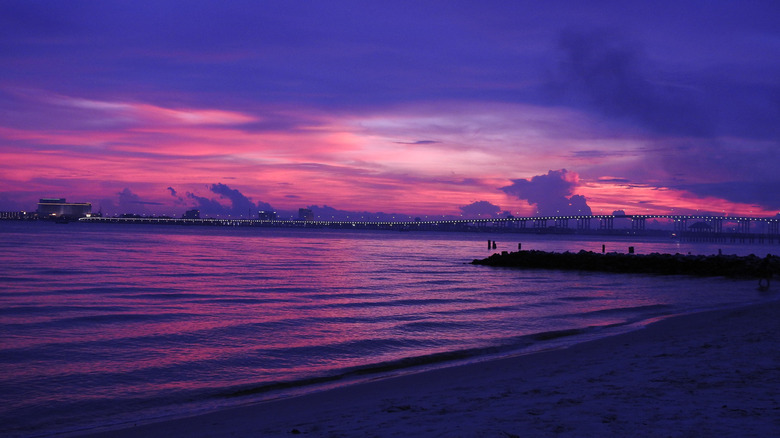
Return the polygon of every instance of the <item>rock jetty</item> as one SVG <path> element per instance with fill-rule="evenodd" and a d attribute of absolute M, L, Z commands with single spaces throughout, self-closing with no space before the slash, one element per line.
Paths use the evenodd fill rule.
<path fill-rule="evenodd" d="M 576 253 L 568 252 L 560 253 L 532 250 L 528 251 L 505 252 L 480 260 L 474 260 L 471 264 L 501 267 L 613 272 L 618 273 L 633 273 L 705 276 L 723 276 L 727 277 L 768 279 L 775 275 L 780 275 L 780 257 L 771 255 L 762 258 L 757 256 L 715 255 L 710 256 L 654 253 L 649 254 L 597 253 L 584 250 Z"/>

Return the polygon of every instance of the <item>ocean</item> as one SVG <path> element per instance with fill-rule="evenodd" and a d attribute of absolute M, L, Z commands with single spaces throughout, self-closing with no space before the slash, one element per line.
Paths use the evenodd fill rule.
<path fill-rule="evenodd" d="M 518 234 L 369 231 L 27 222 L 0 221 L 0 435 L 12 437 L 77 435 L 105 427 L 128 425 L 256 402 L 399 373 L 561 347 L 633 329 L 666 316 L 776 299 L 749 280 L 506 269 L 469 265 L 470 261 L 502 250 L 533 249 L 552 251 L 606 250 L 626 253 L 630 245 L 639 253 L 750 254 L 778 253 L 780 245 L 694 244 L 663 240 Z M 488 249 L 487 240 L 497 240 L 497 249 Z"/>

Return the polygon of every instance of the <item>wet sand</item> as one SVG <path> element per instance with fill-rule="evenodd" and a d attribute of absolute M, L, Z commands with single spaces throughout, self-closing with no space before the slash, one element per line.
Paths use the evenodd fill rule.
<path fill-rule="evenodd" d="M 780 430 L 780 302 L 775 301 L 737 309 L 708 312 L 671 318 L 630 333 L 581 344 L 569 348 L 379 380 L 298 397 L 262 403 L 93 435 L 97 437 L 247 437 L 284 436 L 363 437 L 452 436 L 475 437 L 551 436 L 577 437 L 590 436 L 667 436 L 671 437 L 720 436 L 773 436 Z"/>

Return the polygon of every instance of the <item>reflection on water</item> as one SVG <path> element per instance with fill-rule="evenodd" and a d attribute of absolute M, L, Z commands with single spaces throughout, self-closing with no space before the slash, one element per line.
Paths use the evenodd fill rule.
<path fill-rule="evenodd" d="M 0 227 L 0 326 L 3 336 L 0 352 L 0 422 L 8 433 L 33 426 L 45 430 L 72 427 L 91 421 L 108 421 L 122 411 L 147 412 L 270 384 L 339 375 L 353 369 L 402 360 L 468 351 L 475 355 L 520 349 L 559 334 L 539 335 L 564 330 L 593 334 L 594 328 L 621 325 L 680 312 L 760 299 L 753 284 L 732 280 L 498 269 L 466 264 L 495 252 L 486 248 L 486 239 L 498 240 L 498 250 L 514 250 L 522 238 L 523 249 L 600 251 L 604 242 L 608 251 L 667 252 L 717 253 L 718 246 L 646 241 L 567 240 L 528 235 L 490 235 L 450 233 L 413 233 L 144 226 L 92 224 L 2 223 Z M 775 250 L 771 247 L 721 246 L 727 254 Z"/>

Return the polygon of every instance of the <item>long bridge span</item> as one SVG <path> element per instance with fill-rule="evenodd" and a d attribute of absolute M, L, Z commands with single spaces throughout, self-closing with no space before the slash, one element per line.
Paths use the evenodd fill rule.
<path fill-rule="evenodd" d="M 652 214 L 630 215 L 584 215 L 517 217 L 509 216 L 501 218 L 469 219 L 401 220 L 278 220 L 210 218 L 200 219 L 150 217 L 88 217 L 79 219 L 79 222 L 102 223 L 153 224 L 232 226 L 285 227 L 380 229 L 417 230 L 464 230 L 484 228 L 500 228 L 519 231 L 597 231 L 607 232 L 615 230 L 615 221 L 624 220 L 630 221 L 630 229 L 636 231 L 647 231 L 648 222 L 659 219 L 672 222 L 674 232 L 749 234 L 754 232 L 753 226 L 761 225 L 761 233 L 775 236 L 780 235 L 780 216 L 770 217 L 694 215 Z"/>

